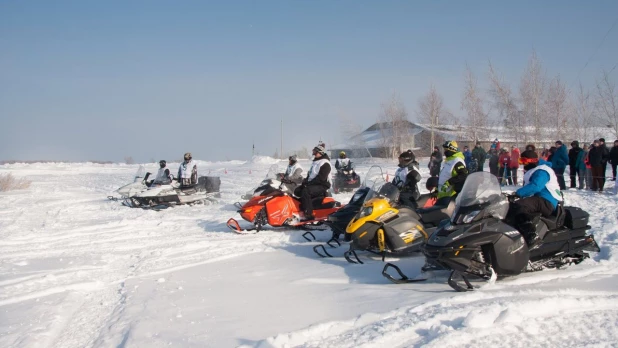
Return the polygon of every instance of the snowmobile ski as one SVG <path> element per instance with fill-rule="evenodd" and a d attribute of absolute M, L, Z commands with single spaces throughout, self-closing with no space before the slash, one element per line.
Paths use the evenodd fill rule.
<path fill-rule="evenodd" d="M 420 282 L 428 280 L 426 279 L 428 278 L 416 279 L 411 279 L 406 276 L 401 270 L 399 267 L 391 263 L 387 263 L 384 267 L 382 273 L 383 276 L 392 282 L 396 284 L 404 284 Z M 391 275 L 387 272 L 388 268 L 394 268 L 397 273 L 399 274 L 400 278 L 396 278 Z"/>

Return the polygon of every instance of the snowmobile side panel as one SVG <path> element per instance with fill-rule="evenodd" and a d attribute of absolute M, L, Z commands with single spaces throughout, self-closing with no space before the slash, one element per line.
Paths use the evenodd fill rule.
<path fill-rule="evenodd" d="M 276 199 L 270 200 L 266 202 L 266 210 L 268 219 L 268 223 L 272 226 L 282 226 L 288 219 L 292 217 L 293 213 L 300 211 L 299 206 L 299 202 L 291 197 L 286 195 L 280 196 Z"/>

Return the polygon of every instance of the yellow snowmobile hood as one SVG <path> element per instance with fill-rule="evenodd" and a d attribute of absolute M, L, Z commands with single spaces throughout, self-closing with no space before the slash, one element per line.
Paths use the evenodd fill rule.
<path fill-rule="evenodd" d="M 357 232 L 365 223 L 370 222 L 381 223 L 398 214 L 400 212 L 391 206 L 388 200 L 381 198 L 373 198 L 365 203 L 357 215 L 351 220 L 346 229 L 346 233 L 352 234 Z"/>

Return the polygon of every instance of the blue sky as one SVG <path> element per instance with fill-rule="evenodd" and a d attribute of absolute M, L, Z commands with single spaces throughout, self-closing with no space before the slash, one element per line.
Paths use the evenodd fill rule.
<path fill-rule="evenodd" d="M 491 60 L 512 84 L 516 85 L 534 47 L 549 75 L 559 74 L 574 87 L 578 75 L 618 16 L 618 1 L 359 1 L 153 1 L 2 1 L 0 9 L 0 160 L 16 159 L 97 160 L 121 161 L 127 155 L 141 162 L 156 159 L 180 160 L 188 150 L 201 160 L 249 159 L 253 142 L 260 154 L 271 155 L 279 148 L 281 119 L 284 132 L 284 150 L 314 146 L 320 138 L 330 144 L 341 141 L 340 117 L 344 115 L 366 128 L 376 120 L 382 103 L 396 90 L 414 121 L 418 100 L 433 82 L 454 115 L 464 115 L 460 108 L 465 63 L 469 64 L 484 87 L 487 74 L 487 60 Z M 614 28 L 579 77 L 583 83 L 590 86 L 603 68 L 610 69 L 618 62 L 618 28 Z"/>

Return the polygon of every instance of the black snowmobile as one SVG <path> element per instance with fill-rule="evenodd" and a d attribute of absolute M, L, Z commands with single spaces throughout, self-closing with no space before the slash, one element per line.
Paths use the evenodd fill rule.
<path fill-rule="evenodd" d="M 344 192 L 348 192 L 360 187 L 361 187 L 361 180 L 359 175 L 355 171 L 351 162 L 346 166 L 337 170 L 335 175 L 333 179 L 333 190 L 335 193 Z"/>
<path fill-rule="evenodd" d="M 564 207 L 560 204 L 554 216 L 548 218 L 538 217 L 536 230 L 542 241 L 530 249 L 519 232 L 514 228 L 504 222 L 510 204 L 516 197 L 502 194 L 496 177 L 487 172 L 476 172 L 468 176 L 461 192 L 457 198 L 455 211 L 449 221 L 438 228 L 429 238 L 423 250 L 428 263 L 452 271 L 447 283 L 457 291 L 469 291 L 475 288 L 471 281 L 485 282 L 526 272 L 559 267 L 573 263 L 577 264 L 589 257 L 587 251 L 596 252 L 600 250 L 592 235 L 586 233 L 591 228 L 588 224 L 588 213 L 576 207 Z M 407 279 L 396 265 L 386 264 L 382 274 L 394 283 L 405 283 L 423 279 Z M 385 272 L 391 267 L 395 268 L 402 278 L 396 279 Z"/>

